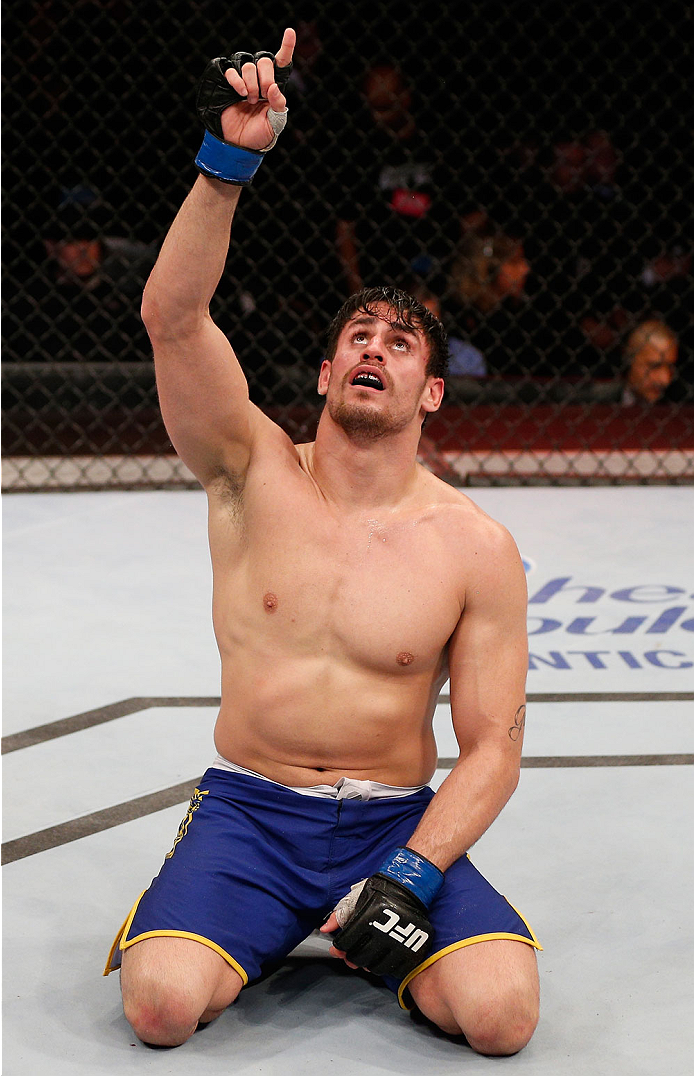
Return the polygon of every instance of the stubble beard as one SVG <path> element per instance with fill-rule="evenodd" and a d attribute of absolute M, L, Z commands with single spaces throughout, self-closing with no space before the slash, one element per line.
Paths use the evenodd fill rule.
<path fill-rule="evenodd" d="M 382 410 L 341 400 L 337 402 L 328 401 L 328 411 L 333 421 L 344 430 L 346 434 L 356 440 L 373 441 L 400 433 L 410 423 L 412 416 L 402 415 L 396 416 L 386 408 Z"/>

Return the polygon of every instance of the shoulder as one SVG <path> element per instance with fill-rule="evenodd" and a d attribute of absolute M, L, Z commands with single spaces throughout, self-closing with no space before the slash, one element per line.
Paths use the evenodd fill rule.
<path fill-rule="evenodd" d="M 505 527 L 489 515 L 470 497 L 457 488 L 444 481 L 422 468 L 424 475 L 422 485 L 423 501 L 427 501 L 436 515 L 444 526 L 449 526 L 455 530 L 464 530 L 466 534 L 488 537 L 495 535 L 510 535 Z"/>
<path fill-rule="evenodd" d="M 427 512 L 449 550 L 463 559 L 469 584 L 482 584 L 507 578 L 521 579 L 525 586 L 525 575 L 520 555 L 514 538 L 505 526 L 493 518 L 463 492 L 430 475 L 425 487 L 430 499 Z"/>

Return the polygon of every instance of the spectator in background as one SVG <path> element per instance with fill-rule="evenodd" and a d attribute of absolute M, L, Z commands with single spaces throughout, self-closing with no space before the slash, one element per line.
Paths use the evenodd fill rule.
<path fill-rule="evenodd" d="M 102 284 L 107 284 L 124 297 L 140 297 L 142 286 L 141 281 L 147 277 L 155 256 L 154 248 L 140 241 L 106 234 L 110 221 L 109 215 L 98 194 L 88 188 L 78 187 L 64 192 L 45 243 L 47 255 L 54 262 L 55 280 L 60 285 L 78 285 L 87 290 L 96 290 Z"/>
<path fill-rule="evenodd" d="M 622 397 L 622 405 L 629 406 L 646 403 L 653 404 L 661 399 L 675 376 L 675 368 L 678 356 L 678 340 L 676 335 L 664 322 L 657 320 L 647 320 L 636 327 L 627 338 L 624 350 L 625 382 Z"/>
<path fill-rule="evenodd" d="M 486 376 L 487 370 L 483 354 L 470 343 L 448 333 L 449 358 L 448 376 L 481 378 Z M 419 282 L 413 281 L 405 290 L 416 298 L 436 317 L 441 321 L 443 316 L 441 300 L 436 294 Z"/>
<path fill-rule="evenodd" d="M 343 149 L 344 157 L 330 198 L 337 214 L 336 249 L 347 292 L 353 293 L 366 285 L 385 280 L 403 288 L 414 273 L 436 291 L 443 278 L 443 265 L 460 233 L 455 218 L 456 199 L 453 178 L 436 146 L 438 136 L 434 134 L 436 119 L 423 123 L 415 114 L 412 91 L 400 68 L 386 59 L 369 67 L 363 79 L 363 99 L 367 111 L 345 134 Z"/>
<path fill-rule="evenodd" d="M 529 288 L 531 302 L 540 302 L 553 323 L 561 327 L 555 350 L 557 372 L 563 377 L 591 379 L 614 366 L 615 352 L 628 319 L 619 302 L 626 292 L 633 259 L 633 230 L 640 227 L 622 194 L 622 155 L 608 131 L 586 126 L 584 118 L 576 115 L 573 127 L 567 127 L 538 157 L 533 190 L 534 202 L 526 201 L 523 225 L 528 238 L 527 253 L 533 268 L 533 280 Z"/>
<path fill-rule="evenodd" d="M 540 339 L 542 320 L 525 302 L 525 283 L 531 271 L 521 241 L 500 231 L 493 231 L 488 223 L 469 230 L 461 241 L 452 267 L 448 288 L 448 318 L 456 328 L 451 333 L 461 339 L 467 350 L 460 352 L 461 367 L 457 368 L 454 360 L 450 372 L 478 376 L 487 372 L 518 376 L 541 371 L 541 345 L 548 342 Z"/>
<path fill-rule="evenodd" d="M 609 201 L 618 193 L 617 173 L 622 159 L 610 134 L 604 130 L 592 129 L 580 137 L 568 137 L 554 142 L 548 169 L 548 177 L 556 191 L 564 195 L 591 192 L 604 201 Z"/>
<path fill-rule="evenodd" d="M 686 355 L 691 351 L 692 317 L 691 235 L 684 224 L 690 211 L 680 193 L 672 186 L 667 193 L 647 190 L 654 179 L 648 163 L 650 151 L 644 144 L 631 145 L 631 155 L 620 148 L 611 133 L 599 128 L 585 129 L 579 137 L 565 137 L 554 143 L 545 173 L 556 197 L 545 200 L 556 234 L 545 242 L 543 253 L 532 259 L 533 269 L 563 302 L 566 312 L 574 318 L 579 337 L 573 336 L 573 370 L 570 363 L 564 369 L 574 377 L 592 379 L 612 376 L 623 360 L 622 344 L 627 333 L 641 322 L 659 322 L 681 343 Z M 553 281 L 554 266 L 564 266 Z M 664 170 L 664 163 L 659 159 L 658 168 Z"/>
<path fill-rule="evenodd" d="M 602 250 L 598 250 L 589 271 L 578 282 L 589 309 L 579 321 L 585 342 L 586 366 L 597 376 L 608 376 L 622 358 L 621 342 L 630 328 L 641 322 L 655 322 L 668 326 L 668 331 L 680 340 L 686 352 L 690 349 L 692 336 L 692 298 L 691 253 L 683 244 L 668 244 L 653 235 L 647 236 L 641 244 L 634 244 L 631 251 L 623 251 L 621 243 L 602 239 L 602 233 L 596 232 L 594 246 L 602 245 Z"/>
<path fill-rule="evenodd" d="M 146 244 L 128 238 L 107 235 L 108 214 L 96 195 L 81 189 L 66 192 L 43 241 L 48 259 L 36 294 L 35 333 L 43 358 L 66 361 L 99 361 L 149 358 L 149 350 L 139 316 L 139 304 L 143 283 L 154 261 L 155 251 Z"/>
<path fill-rule="evenodd" d="M 508 298 L 519 300 L 523 297 L 525 283 L 531 269 L 524 255 L 522 242 L 502 233 L 481 234 L 473 230 L 460 244 L 458 257 L 454 265 L 452 282 L 456 293 L 467 306 L 474 307 L 485 314 L 496 309 Z"/>

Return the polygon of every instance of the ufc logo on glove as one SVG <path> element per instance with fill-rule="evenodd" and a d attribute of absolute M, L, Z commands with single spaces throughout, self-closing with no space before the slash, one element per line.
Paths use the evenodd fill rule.
<path fill-rule="evenodd" d="M 369 925 L 387 934 L 416 953 L 429 939 L 429 933 L 417 928 L 415 924 L 411 923 L 406 926 L 394 926 L 400 921 L 400 915 L 389 909 L 383 909 L 383 913 L 386 919 L 385 923 L 379 923 L 374 920 Z"/>
<path fill-rule="evenodd" d="M 334 947 L 344 952 L 347 960 L 376 974 L 405 977 L 419 965 L 428 953 L 431 943 L 431 929 L 427 910 L 443 883 L 443 873 L 432 863 L 409 848 L 399 848 L 375 874 L 354 886 L 334 910 L 341 929 L 333 935 Z"/>

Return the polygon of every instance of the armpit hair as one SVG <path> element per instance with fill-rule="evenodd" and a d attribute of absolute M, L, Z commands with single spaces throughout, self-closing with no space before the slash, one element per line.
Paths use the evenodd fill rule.
<path fill-rule="evenodd" d="M 245 487 L 245 474 L 228 469 L 220 466 L 216 471 L 211 482 L 211 487 L 214 491 L 229 507 L 236 520 L 240 515 L 243 502 L 243 495 Z"/>

